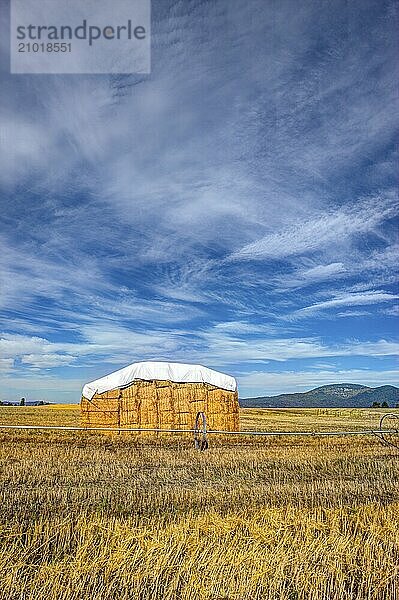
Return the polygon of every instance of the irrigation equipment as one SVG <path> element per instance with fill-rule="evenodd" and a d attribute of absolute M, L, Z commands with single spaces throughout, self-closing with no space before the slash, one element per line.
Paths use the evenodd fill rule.
<path fill-rule="evenodd" d="M 364 435 L 375 436 L 385 445 L 392 447 L 399 450 L 399 414 L 391 413 L 387 413 L 381 416 L 377 429 L 338 431 L 260 431 L 253 430 L 235 431 L 212 430 L 207 428 L 207 421 L 205 413 L 199 411 L 196 417 L 194 429 L 172 429 L 150 428 L 132 428 L 90 427 L 43 425 L 12 425 L 0 424 L 0 430 L 32 430 L 65 431 L 77 431 L 90 432 L 88 431 L 123 433 L 174 433 L 194 434 L 194 447 L 201 451 L 208 449 L 209 445 L 208 436 L 213 435 L 253 436 L 266 437 L 287 437 L 291 436 L 302 437 L 338 437 Z M 394 419 L 398 421 L 398 427 L 387 427 L 386 424 L 390 419 Z"/>
<path fill-rule="evenodd" d="M 399 434 L 399 429 L 397 428 L 384 428 L 384 423 L 392 419 L 397 420 L 398 428 L 399 426 L 399 414 L 393 413 L 385 413 L 380 419 L 379 426 L 379 430 L 377 433 L 377 435 L 385 445 L 387 445 L 399 449 L 399 443 L 394 442 L 392 439 L 387 438 L 387 435 L 394 434 Z"/>
<path fill-rule="evenodd" d="M 194 447 L 201 451 L 208 449 L 209 445 L 207 435 L 207 423 L 206 416 L 204 412 L 198 412 L 196 416 L 194 434 Z"/>

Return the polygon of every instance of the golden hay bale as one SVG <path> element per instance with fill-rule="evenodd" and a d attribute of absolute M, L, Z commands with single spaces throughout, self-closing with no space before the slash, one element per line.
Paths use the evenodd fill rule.
<path fill-rule="evenodd" d="M 128 386 L 99 394 L 95 394 L 91 400 L 82 397 L 81 404 L 81 415 L 83 427 L 97 426 L 112 427 L 178 429 L 193 429 L 197 412 L 204 412 L 207 418 L 208 429 L 212 429 L 224 431 L 239 431 L 239 414 L 238 393 L 221 389 L 206 383 L 176 383 L 169 381 L 147 381 L 137 380 Z"/>

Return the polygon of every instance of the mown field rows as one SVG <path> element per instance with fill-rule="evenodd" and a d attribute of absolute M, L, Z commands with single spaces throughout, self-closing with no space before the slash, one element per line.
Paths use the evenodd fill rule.
<path fill-rule="evenodd" d="M 390 599 L 399 598 L 399 452 L 384 446 L 375 438 L 248 438 L 236 439 L 212 438 L 208 452 L 194 451 L 191 437 L 138 438 L 129 435 L 52 432 L 2 431 L 0 454 L 0 598 L 32 600 L 130 599 L 235 600 L 253 599 Z M 368 427 L 378 421 L 378 411 L 270 411 L 244 410 L 242 417 L 242 428 L 312 429 Z M 77 424 L 80 416 L 76 407 L 0 407 L 0 422 Z"/>

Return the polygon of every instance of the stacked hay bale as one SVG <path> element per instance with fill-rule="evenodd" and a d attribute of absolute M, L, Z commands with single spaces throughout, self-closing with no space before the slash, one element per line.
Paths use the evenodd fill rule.
<path fill-rule="evenodd" d="M 197 365 L 182 365 L 178 363 L 137 363 L 84 386 L 81 406 L 82 424 L 86 427 L 109 427 L 177 429 L 193 429 L 197 412 L 205 412 L 209 429 L 227 431 L 239 431 L 239 409 L 237 388 L 234 378 Z M 178 379 L 196 379 L 196 381 L 174 381 Z M 160 379 L 166 374 L 170 375 L 168 379 Z M 145 380 L 136 375 L 145 376 Z"/>

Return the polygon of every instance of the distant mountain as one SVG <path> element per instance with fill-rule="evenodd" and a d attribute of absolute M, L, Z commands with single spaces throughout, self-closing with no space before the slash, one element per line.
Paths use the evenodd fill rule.
<path fill-rule="evenodd" d="M 271 396 L 240 399 L 240 405 L 245 408 L 255 407 L 264 408 L 294 408 L 298 407 L 307 408 L 327 407 L 336 408 L 349 408 L 353 407 L 362 408 L 370 407 L 375 402 L 381 403 L 385 402 L 391 407 L 396 406 L 399 402 L 399 387 L 388 385 L 373 388 L 357 384 L 343 383 L 322 386 L 303 393 L 282 394 L 275 396 Z"/>

